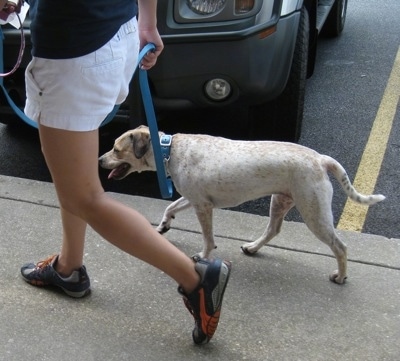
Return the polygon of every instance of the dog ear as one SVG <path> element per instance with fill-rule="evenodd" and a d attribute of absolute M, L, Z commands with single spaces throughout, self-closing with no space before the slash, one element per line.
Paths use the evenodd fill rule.
<path fill-rule="evenodd" d="M 140 133 L 131 134 L 130 136 L 134 153 L 137 159 L 139 159 L 143 157 L 149 149 L 150 143 L 150 135 L 145 133 L 140 132 Z"/>

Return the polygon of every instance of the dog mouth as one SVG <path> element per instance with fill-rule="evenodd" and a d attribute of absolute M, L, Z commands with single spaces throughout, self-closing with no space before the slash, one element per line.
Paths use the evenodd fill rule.
<path fill-rule="evenodd" d="M 128 163 L 122 163 L 111 171 L 108 176 L 108 179 L 114 179 L 119 180 L 123 178 L 127 175 L 130 168 L 130 164 Z"/>

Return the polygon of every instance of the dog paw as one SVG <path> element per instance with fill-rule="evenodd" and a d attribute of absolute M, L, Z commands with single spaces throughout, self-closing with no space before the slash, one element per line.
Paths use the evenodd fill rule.
<path fill-rule="evenodd" d="M 250 252 L 248 248 L 244 246 L 241 246 L 241 248 L 242 252 L 246 255 L 249 255 L 250 256 L 255 254 L 255 252 Z"/>
<path fill-rule="evenodd" d="M 203 252 L 198 252 L 200 253 L 197 253 L 193 255 L 190 257 L 194 262 L 198 262 L 201 259 L 206 258 L 208 257 L 204 257 Z"/>
<path fill-rule="evenodd" d="M 339 284 L 344 284 L 346 279 L 347 279 L 347 276 L 343 277 L 339 277 L 339 274 L 337 270 L 336 270 L 329 276 L 329 280 L 334 283 Z"/>
<path fill-rule="evenodd" d="M 169 227 L 163 226 L 158 226 L 156 229 L 159 234 L 163 234 L 169 231 L 170 229 Z"/>

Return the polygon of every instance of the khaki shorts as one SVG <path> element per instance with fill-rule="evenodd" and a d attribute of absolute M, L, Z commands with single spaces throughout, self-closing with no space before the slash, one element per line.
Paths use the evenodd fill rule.
<path fill-rule="evenodd" d="M 47 59 L 34 57 L 28 66 L 25 75 L 27 99 L 25 109 L 26 115 L 33 120 L 49 127 L 74 131 L 88 131 L 97 129 L 116 104 L 121 104 L 127 97 L 129 90 L 129 84 L 137 65 L 139 50 L 139 40 L 136 17 L 123 25 L 112 39 L 101 48 L 90 54 L 80 57 L 68 59 Z"/>

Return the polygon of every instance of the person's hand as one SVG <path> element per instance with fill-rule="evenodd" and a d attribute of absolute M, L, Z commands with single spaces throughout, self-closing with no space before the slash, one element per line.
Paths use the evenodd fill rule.
<path fill-rule="evenodd" d="M 141 50 L 147 43 L 153 43 L 155 46 L 155 50 L 146 54 L 143 58 L 140 65 L 141 69 L 148 70 L 156 64 L 157 58 L 163 50 L 164 46 L 161 38 L 159 34 L 157 29 L 153 29 L 149 30 L 145 29 L 139 29 L 140 45 Z"/>

